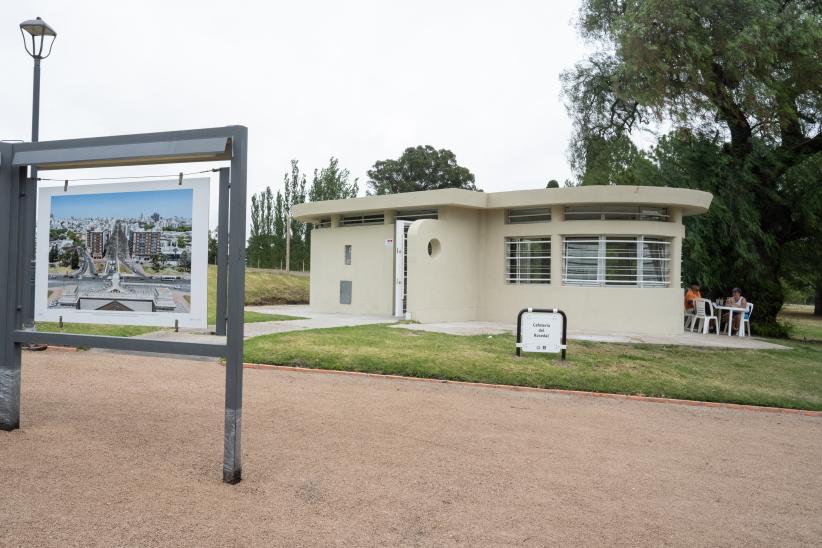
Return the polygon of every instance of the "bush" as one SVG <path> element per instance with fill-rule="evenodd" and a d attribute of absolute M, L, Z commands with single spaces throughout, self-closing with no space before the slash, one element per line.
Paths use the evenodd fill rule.
<path fill-rule="evenodd" d="M 757 337 L 773 338 L 788 339 L 794 329 L 792 324 L 788 322 L 780 322 L 775 321 L 771 322 L 752 323 L 751 330 Z"/>

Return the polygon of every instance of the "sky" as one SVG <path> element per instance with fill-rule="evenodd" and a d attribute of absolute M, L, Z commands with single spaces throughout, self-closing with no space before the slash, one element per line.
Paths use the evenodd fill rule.
<path fill-rule="evenodd" d="M 163 218 L 175 217 L 192 218 L 192 203 L 193 191 L 188 189 L 123 192 L 52 196 L 51 213 L 56 220 L 73 217 L 78 218 L 138 218 L 142 213 L 146 219 L 156 212 Z"/>
<path fill-rule="evenodd" d="M 135 133 L 239 124 L 249 127 L 249 192 L 279 188 L 292 157 L 310 174 L 334 156 L 359 179 L 364 194 L 367 171 L 378 160 L 398 157 L 407 146 L 426 145 L 453 150 L 459 163 L 475 173 L 477 186 L 489 192 L 542 187 L 551 179 L 562 181 L 572 177 L 567 157 L 571 123 L 561 96 L 560 74 L 584 58 L 587 49 L 574 28 L 579 1 L 512 0 L 507 2 L 476 0 L 393 2 L 382 0 L 268 2 L 192 0 L 121 2 L 86 0 L 2 0 L 0 15 L 0 59 L 4 83 L 0 88 L 0 139 L 30 139 L 32 59 L 24 52 L 18 24 L 39 15 L 58 32 L 52 55 L 42 63 L 41 140 Z M 177 173 L 202 165 L 97 169 L 92 172 L 43 172 L 41 176 L 66 177 Z"/>

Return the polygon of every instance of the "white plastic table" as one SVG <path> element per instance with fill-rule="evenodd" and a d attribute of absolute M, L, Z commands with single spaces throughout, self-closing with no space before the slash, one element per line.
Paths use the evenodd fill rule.
<path fill-rule="evenodd" d="M 719 311 L 728 311 L 729 313 L 727 335 L 732 336 L 733 317 L 736 312 L 743 314 L 743 318 L 740 319 L 740 326 L 738 332 L 739 337 L 745 337 L 744 318 L 744 314 L 747 310 L 746 308 L 742 308 L 724 305 L 719 305 L 713 304 L 714 308 Z M 721 318 L 721 312 L 720 313 L 720 320 Z"/>

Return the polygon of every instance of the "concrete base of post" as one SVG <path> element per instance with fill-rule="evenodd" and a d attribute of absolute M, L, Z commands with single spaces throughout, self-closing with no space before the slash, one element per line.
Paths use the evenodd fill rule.
<path fill-rule="evenodd" d="M 20 424 L 20 387 L 21 373 L 20 369 L 0 369 L 0 430 L 11 431 L 19 428 Z"/>
<path fill-rule="evenodd" d="M 240 483 L 242 474 L 241 457 L 241 421 L 242 409 L 225 409 L 225 416 L 224 449 L 223 482 L 230 484 Z"/>

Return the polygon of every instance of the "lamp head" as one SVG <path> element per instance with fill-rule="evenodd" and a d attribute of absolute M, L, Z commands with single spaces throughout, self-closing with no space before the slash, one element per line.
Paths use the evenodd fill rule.
<path fill-rule="evenodd" d="M 25 21 L 20 24 L 21 34 L 23 37 L 25 47 L 28 54 L 35 59 L 43 59 L 49 56 L 57 35 L 53 28 L 39 17 L 35 19 Z M 47 42 L 48 46 L 47 52 L 43 53 Z"/>

